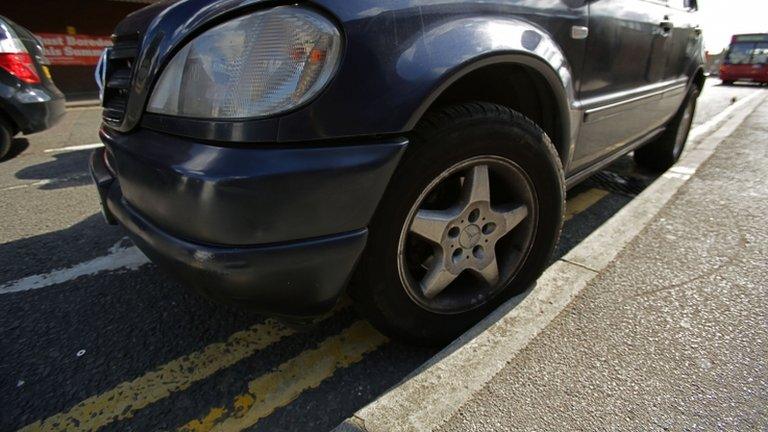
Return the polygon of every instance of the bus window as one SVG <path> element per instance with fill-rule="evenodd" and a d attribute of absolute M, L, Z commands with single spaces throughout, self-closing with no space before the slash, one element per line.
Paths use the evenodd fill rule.
<path fill-rule="evenodd" d="M 752 64 L 764 64 L 768 63 L 768 43 L 763 42 L 757 44 L 755 48 L 753 53 Z"/>
<path fill-rule="evenodd" d="M 763 64 L 768 63 L 768 42 L 760 42 L 756 43 L 752 42 L 734 42 L 731 46 L 725 59 L 725 62 L 729 64 Z"/>

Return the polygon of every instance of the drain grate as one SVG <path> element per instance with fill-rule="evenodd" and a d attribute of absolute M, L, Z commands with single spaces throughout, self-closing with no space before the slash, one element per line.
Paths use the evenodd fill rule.
<path fill-rule="evenodd" d="M 636 196 L 646 188 L 654 179 L 646 179 L 638 177 L 622 175 L 611 171 L 600 171 L 587 179 L 584 184 L 589 187 L 601 189 L 616 193 L 632 196 Z"/>

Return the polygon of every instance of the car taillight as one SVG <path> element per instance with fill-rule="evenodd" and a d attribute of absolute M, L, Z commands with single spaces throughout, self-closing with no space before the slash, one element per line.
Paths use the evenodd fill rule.
<path fill-rule="evenodd" d="M 36 70 L 32 57 L 27 53 L 24 52 L 20 53 L 0 53 L 0 67 L 12 75 L 24 82 L 30 84 L 39 84 L 41 81 L 40 77 Z"/>

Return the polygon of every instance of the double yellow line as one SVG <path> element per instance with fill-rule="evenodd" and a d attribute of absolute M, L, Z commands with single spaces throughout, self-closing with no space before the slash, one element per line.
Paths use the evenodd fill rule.
<path fill-rule="evenodd" d="M 90 397 L 66 411 L 28 425 L 21 431 L 95 431 L 110 423 L 131 418 L 136 412 L 147 406 L 188 388 L 192 385 L 294 334 L 293 330 L 273 320 L 267 321 L 231 335 L 226 341 L 209 345 L 203 349 L 167 363 L 131 381 L 124 382 L 101 394 Z M 211 408 L 206 414 L 183 425 L 181 431 L 237 431 L 250 427 L 282 406 L 286 406 L 308 389 L 316 387 L 339 370 L 361 361 L 364 355 L 377 349 L 388 340 L 364 321 L 358 321 L 338 334 L 325 339 L 314 349 L 306 351 L 280 365 L 276 369 L 249 382 L 247 392 L 237 396 L 227 406 Z M 609 193 L 592 188 L 568 200 L 565 219 L 568 220 L 595 204 Z"/>
<path fill-rule="evenodd" d="M 300 396 L 305 390 L 318 387 L 324 380 L 332 376 L 336 371 L 347 367 L 362 360 L 364 354 L 373 351 L 387 342 L 387 338 L 375 330 L 366 321 L 358 321 L 337 335 L 327 338 L 315 349 L 304 352 L 278 366 L 275 371 L 259 377 L 249 383 L 247 392 L 235 397 L 230 407 L 214 407 L 202 419 L 190 421 L 179 429 L 185 432 L 229 431 L 240 431 L 253 425 L 261 419 L 267 417 L 278 408 L 287 405 Z"/>
<path fill-rule="evenodd" d="M 21 429 L 21 431 L 94 431 L 112 422 L 130 418 L 135 412 L 176 392 L 185 390 L 195 383 L 267 347 L 292 334 L 292 330 L 273 320 L 268 320 L 263 323 L 233 334 L 225 342 L 211 344 L 201 350 L 169 362 L 146 374 L 131 381 L 125 382 L 99 395 L 93 396 L 79 403 L 66 412 L 56 414 L 44 420 L 33 423 Z"/>

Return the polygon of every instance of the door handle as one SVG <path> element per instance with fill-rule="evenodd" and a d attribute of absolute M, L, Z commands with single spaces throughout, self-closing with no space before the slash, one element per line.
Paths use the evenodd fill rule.
<path fill-rule="evenodd" d="M 696 25 L 693 29 L 694 32 L 697 36 L 702 34 L 702 28 L 698 25 Z"/>
<path fill-rule="evenodd" d="M 665 33 L 669 33 L 674 27 L 674 23 L 670 20 L 669 16 L 665 16 L 663 20 L 659 23 L 659 26 L 663 29 Z"/>

